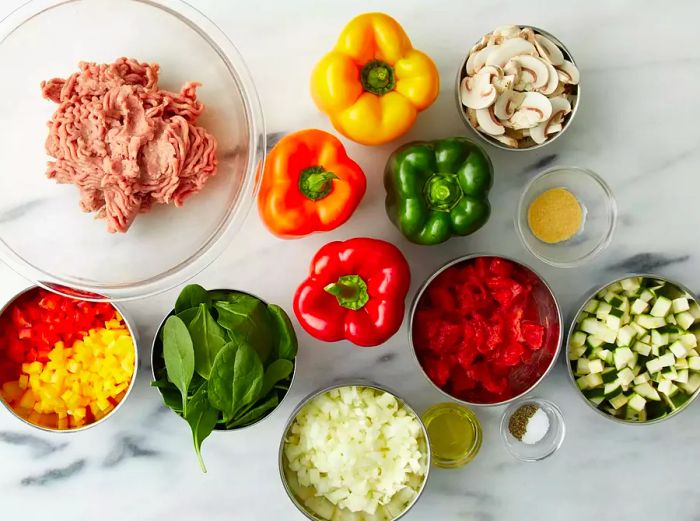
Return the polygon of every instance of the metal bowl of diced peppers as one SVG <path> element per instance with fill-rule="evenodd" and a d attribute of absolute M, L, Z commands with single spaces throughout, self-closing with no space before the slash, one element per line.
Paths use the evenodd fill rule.
<path fill-rule="evenodd" d="M 0 371 L 0 400 L 13 415 L 28 425 L 49 432 L 76 432 L 93 427 L 105 421 L 115 413 L 127 399 L 133 388 L 138 368 L 138 341 L 137 330 L 121 306 L 112 303 L 96 302 L 80 299 L 78 293 L 72 298 L 50 292 L 38 286 L 29 286 L 13 296 L 0 310 L 0 332 L 2 344 L 0 348 L 0 370 L 15 364 L 18 373 L 15 380 L 6 379 L 4 370 Z M 12 343 L 3 337 L 7 332 L 4 320 L 22 321 L 25 329 L 20 329 L 20 335 L 31 334 L 30 330 L 51 327 L 46 315 L 36 319 L 42 325 L 34 326 L 19 314 L 15 305 L 32 297 L 34 292 L 44 293 L 41 302 L 51 309 L 63 303 L 74 303 L 70 310 L 75 314 L 93 305 L 112 308 L 117 314 L 108 321 L 96 319 L 88 331 L 82 330 L 90 327 L 83 321 L 76 325 L 76 330 L 68 331 L 66 323 L 80 318 L 76 315 L 68 316 L 54 325 L 67 338 L 77 338 L 70 346 L 58 342 L 31 361 L 12 360 L 9 350 Z M 95 390 L 92 402 L 85 403 L 86 395 L 81 388 L 65 389 L 61 387 L 60 399 L 70 412 L 38 413 L 37 408 L 49 407 L 55 398 L 50 393 L 64 384 L 63 373 L 76 374 L 81 386 L 87 383 Z M 78 344 L 83 344 L 85 351 L 94 354 L 97 349 L 104 347 L 101 369 L 109 378 L 84 368 L 87 361 L 78 354 L 82 348 Z M 115 366 L 119 366 L 127 372 L 125 365 L 134 366 L 127 383 L 125 375 Z M 111 386 L 110 378 L 115 379 L 118 371 L 122 378 L 120 384 Z M 103 389 L 110 389 L 102 396 L 96 398 L 98 385 Z M 18 386 L 23 396 L 10 400 L 10 393 L 19 392 Z M 84 375 L 100 376 L 101 382 L 91 381 Z M 84 417 L 81 425 L 73 426 L 73 420 Z M 48 425 L 49 421 L 56 419 L 56 425 Z M 110 374 L 110 358 L 114 369 Z M 120 324 L 114 320 L 121 316 Z M 8 319 L 8 313 L 16 314 Z M 131 340 L 120 340 L 124 336 Z"/>
<path fill-rule="evenodd" d="M 675 416 L 687 408 L 700 392 L 700 349 L 697 345 L 700 334 L 700 306 L 694 294 L 684 285 L 662 276 L 651 274 L 632 274 L 614 280 L 592 291 L 584 300 L 571 322 L 566 345 L 568 374 L 578 393 L 588 406 L 604 417 L 625 425 L 647 425 L 661 422 Z"/>
<path fill-rule="evenodd" d="M 473 254 L 457 258 L 445 264 L 426 280 L 418 291 L 411 308 L 409 327 L 409 342 L 418 365 L 435 388 L 450 398 L 470 406 L 495 406 L 510 403 L 535 388 L 554 366 L 561 347 L 563 335 L 563 321 L 559 305 L 553 292 L 544 279 L 531 268 L 517 260 L 502 256 L 483 254 Z M 507 267 L 503 275 L 494 282 L 487 275 L 483 281 L 472 281 L 478 285 L 491 284 L 496 287 L 505 283 L 504 289 L 508 290 L 507 270 L 512 268 L 510 276 L 519 280 L 518 284 L 530 287 L 524 295 L 528 296 L 527 310 L 519 315 L 517 299 L 500 310 L 490 305 L 477 311 L 487 311 L 493 315 L 502 314 L 506 319 L 506 327 L 516 327 L 512 332 L 503 333 L 505 339 L 487 352 L 487 348 L 474 346 L 479 344 L 476 332 L 477 326 L 468 319 L 471 315 L 445 309 L 427 310 L 450 319 L 438 323 L 440 331 L 446 334 L 453 323 L 463 332 L 458 342 L 445 348 L 446 354 L 439 360 L 452 360 L 450 367 L 448 362 L 437 364 L 431 356 L 423 342 L 420 331 L 425 299 L 431 302 L 429 295 L 434 284 L 447 274 L 478 263 L 487 263 L 491 266 Z M 497 369 L 502 373 L 491 379 L 503 384 L 504 377 L 506 388 L 489 391 L 486 386 L 482 363 L 509 366 Z M 441 366 L 447 366 L 451 377 L 442 386 L 436 380 L 436 368 L 442 371 Z M 521 326 L 528 323 L 527 329 L 536 332 L 537 342 L 524 338 Z M 459 378 L 461 389 L 469 388 L 471 379 L 478 382 L 477 387 L 457 392 L 455 385 Z M 463 354 L 471 349 L 478 349 L 480 354 L 466 356 L 471 359 L 469 365 Z M 519 320 L 509 322 L 508 316 L 519 316 Z M 493 332 L 485 330 L 484 335 L 494 337 Z M 516 343 L 506 340 L 518 337 Z M 464 371 L 456 364 L 463 364 Z M 445 340 L 446 347 L 450 340 Z"/>

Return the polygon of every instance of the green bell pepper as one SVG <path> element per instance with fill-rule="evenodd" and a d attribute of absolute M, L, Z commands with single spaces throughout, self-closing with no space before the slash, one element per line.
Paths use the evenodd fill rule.
<path fill-rule="evenodd" d="M 417 244 L 430 245 L 442 243 L 453 235 L 466 236 L 476 231 L 486 223 L 490 215 L 488 193 L 493 183 L 493 169 L 490 161 L 481 148 L 466 138 L 455 137 L 433 141 L 408 143 L 395 151 L 389 159 L 385 170 L 386 208 L 388 216 L 408 240 Z"/>

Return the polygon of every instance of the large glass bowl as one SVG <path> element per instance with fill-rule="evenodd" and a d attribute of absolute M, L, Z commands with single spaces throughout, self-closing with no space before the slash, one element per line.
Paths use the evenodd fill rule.
<path fill-rule="evenodd" d="M 264 158 L 265 138 L 261 109 L 253 83 L 237 50 L 220 29 L 197 10 L 179 0 L 35 0 L 24 5 L 0 23 L 0 115 L 0 258 L 25 277 L 57 292 L 91 294 L 96 299 L 126 300 L 148 296 L 173 288 L 201 271 L 220 254 L 242 223 L 255 197 L 257 186 L 255 169 Z M 197 95 L 207 108 L 197 122 L 217 138 L 219 169 L 200 193 L 192 196 L 180 209 L 170 205 L 156 205 L 150 213 L 139 215 L 126 234 L 109 234 L 104 221 L 80 210 L 78 189 L 71 185 L 60 185 L 45 177 L 47 122 L 57 106 L 41 96 L 40 81 L 67 76 L 78 70 L 79 61 L 110 63 L 122 56 L 160 64 L 160 88 L 176 91 L 189 80 L 202 83 Z"/>

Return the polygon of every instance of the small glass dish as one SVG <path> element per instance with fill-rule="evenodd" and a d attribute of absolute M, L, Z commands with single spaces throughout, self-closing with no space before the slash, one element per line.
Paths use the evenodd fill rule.
<path fill-rule="evenodd" d="M 565 437 L 565 425 L 562 413 L 558 406 L 550 401 L 538 398 L 527 398 L 512 403 L 505 412 L 502 418 L 500 428 L 501 435 L 508 451 L 516 458 L 522 461 L 529 462 L 539 461 L 548 457 L 555 453 L 562 444 Z M 549 420 L 549 427 L 547 432 L 541 440 L 532 444 L 524 443 L 512 435 L 509 429 L 510 418 L 520 407 L 531 404 L 535 405 L 545 412 Z"/>
<path fill-rule="evenodd" d="M 429 437 L 433 465 L 442 468 L 459 468 L 472 461 L 479 451 L 481 447 L 483 435 L 480 423 L 475 413 L 468 408 L 452 402 L 436 404 L 423 413 L 423 420 Z M 439 434 L 440 440 L 436 439 Z M 451 416 L 452 420 L 448 420 Z"/>
<path fill-rule="evenodd" d="M 563 166 L 551 168 L 533 178 L 525 188 L 519 200 L 515 220 L 515 226 L 519 236 L 526 249 L 542 261 L 553 266 L 565 268 L 578 266 L 590 260 L 603 251 L 611 242 L 617 218 L 617 206 L 611 189 L 599 175 L 587 169 Z M 533 201 L 542 193 L 553 188 L 564 188 L 574 195 L 582 208 L 583 214 L 581 227 L 575 235 L 568 240 L 553 244 L 543 242 L 532 233 L 528 223 L 528 210 Z"/>

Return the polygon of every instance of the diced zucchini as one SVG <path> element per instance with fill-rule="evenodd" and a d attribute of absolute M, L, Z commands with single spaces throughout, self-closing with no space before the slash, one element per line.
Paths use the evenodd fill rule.
<path fill-rule="evenodd" d="M 646 336 L 648 333 L 648 331 L 642 327 L 636 322 L 631 322 L 629 325 L 634 328 L 637 333 L 637 336 L 640 337 Z"/>
<path fill-rule="evenodd" d="M 618 409 L 623 406 L 626 405 L 629 399 L 625 394 L 621 393 L 609 399 L 609 402 L 614 409 Z"/>
<path fill-rule="evenodd" d="M 587 318 L 581 324 L 581 329 L 585 332 L 600 338 L 605 342 L 610 343 L 614 343 L 617 335 L 615 331 L 612 330 L 600 321 L 591 318 Z"/>
<path fill-rule="evenodd" d="M 697 340 L 694 334 L 690 333 L 685 333 L 680 336 L 678 340 L 683 343 L 684 346 L 689 349 L 697 347 Z"/>
<path fill-rule="evenodd" d="M 677 371 L 677 376 L 672 380 L 674 380 L 679 383 L 688 383 L 689 381 L 689 373 L 688 369 L 682 369 Z"/>
<path fill-rule="evenodd" d="M 661 418 L 667 415 L 668 413 L 666 404 L 662 401 L 660 402 L 650 402 L 646 405 L 645 410 L 647 414 L 647 419 L 652 420 Z"/>
<path fill-rule="evenodd" d="M 624 367 L 628 366 L 634 355 L 630 348 L 626 347 L 620 347 L 615 350 L 613 354 L 614 358 L 614 364 L 616 369 L 620 370 Z"/>
<path fill-rule="evenodd" d="M 651 331 L 651 346 L 663 346 L 668 345 L 669 340 L 668 333 L 661 333 L 655 330 Z"/>
<path fill-rule="evenodd" d="M 590 401 L 596 405 L 600 405 L 604 401 L 605 397 L 601 389 L 592 389 L 590 390 L 583 391 L 584 396 Z"/>
<path fill-rule="evenodd" d="M 597 307 L 596 312 L 596 317 L 600 320 L 605 320 L 609 314 L 612 309 L 612 307 L 609 303 L 605 302 L 601 302 Z"/>
<path fill-rule="evenodd" d="M 618 379 L 622 386 L 629 386 L 633 381 L 635 377 L 634 373 L 630 368 L 626 367 L 618 372 Z"/>
<path fill-rule="evenodd" d="M 661 398 L 656 390 L 648 383 L 643 383 L 634 386 L 634 392 L 646 399 L 656 401 L 661 400 Z"/>
<path fill-rule="evenodd" d="M 665 317 L 667 324 L 672 325 L 676 325 L 677 323 L 677 321 L 674 314 L 670 314 Z"/>
<path fill-rule="evenodd" d="M 598 349 L 593 351 L 593 355 L 604 362 L 609 365 L 613 365 L 614 359 L 612 351 L 605 349 Z"/>
<path fill-rule="evenodd" d="M 649 373 L 645 372 L 644 372 L 635 377 L 633 381 L 634 384 L 637 385 L 648 382 L 651 380 Z"/>
<path fill-rule="evenodd" d="M 622 322 L 621 318 L 612 314 L 611 314 L 606 317 L 606 324 L 609 328 L 617 333 L 622 326 Z"/>
<path fill-rule="evenodd" d="M 577 361 L 575 375 L 585 375 L 590 374 L 590 361 L 586 358 L 579 358 Z"/>
<path fill-rule="evenodd" d="M 599 301 L 595 299 L 590 299 L 585 305 L 583 309 L 583 311 L 587 312 L 592 314 L 595 313 L 599 304 Z"/>
<path fill-rule="evenodd" d="M 688 311 L 686 311 L 675 315 L 676 320 L 678 325 L 683 329 L 688 330 L 692 326 L 695 321 L 695 317 Z"/>
<path fill-rule="evenodd" d="M 583 391 L 584 390 L 586 390 L 590 388 L 587 377 L 589 376 L 587 374 L 576 379 L 576 383 L 578 388 Z"/>
<path fill-rule="evenodd" d="M 671 344 L 669 348 L 670 350 L 676 358 L 686 358 L 688 350 L 685 345 L 681 342 L 677 340 Z"/>
<path fill-rule="evenodd" d="M 605 384 L 603 390 L 605 396 L 610 396 L 616 394 L 621 387 L 622 383 L 619 379 L 616 379 L 611 382 Z"/>
<path fill-rule="evenodd" d="M 620 328 L 617 335 L 617 346 L 630 346 L 632 342 L 637 335 L 637 331 L 632 325 L 627 325 Z"/>
<path fill-rule="evenodd" d="M 654 297 L 654 293 L 650 290 L 649 289 L 645 289 L 639 296 L 640 300 L 647 302 L 651 301 Z"/>
<path fill-rule="evenodd" d="M 579 347 L 585 345 L 587 337 L 586 333 L 585 333 L 581 331 L 576 331 L 571 337 L 570 342 L 570 346 Z"/>
<path fill-rule="evenodd" d="M 588 385 L 588 388 L 592 388 L 601 387 L 603 386 L 603 382 L 602 377 L 600 373 L 593 373 L 595 374 L 590 374 L 586 376 L 587 381 Z"/>
<path fill-rule="evenodd" d="M 636 321 L 640 326 L 646 329 L 657 329 L 662 327 L 666 325 L 666 321 L 661 317 L 656 317 L 649 315 L 643 314 L 637 316 Z"/>
<path fill-rule="evenodd" d="M 674 367 L 676 370 L 689 369 L 689 365 L 688 360 L 687 358 L 679 358 L 681 359 L 677 359 L 675 365 L 674 363 Z"/>
<path fill-rule="evenodd" d="M 640 338 L 640 341 L 647 344 L 651 344 L 651 336 L 650 334 L 646 334 Z"/>
<path fill-rule="evenodd" d="M 661 362 L 659 358 L 655 358 L 650 360 L 646 363 L 646 368 L 649 373 L 652 374 L 660 372 L 663 367 Z"/>
<path fill-rule="evenodd" d="M 650 345 L 640 341 L 638 341 L 633 344 L 632 349 L 634 351 L 644 356 L 648 356 L 651 352 L 651 347 Z"/>
<path fill-rule="evenodd" d="M 672 367 L 675 363 L 675 358 L 673 354 L 669 352 L 667 352 L 657 358 L 658 359 L 662 365 L 661 366 L 662 368 L 667 367 Z"/>
<path fill-rule="evenodd" d="M 637 292 L 641 287 L 642 281 L 642 277 L 629 277 L 631 278 L 624 279 L 619 282 L 621 286 L 624 291 L 630 293 Z"/>
<path fill-rule="evenodd" d="M 617 372 L 614 367 L 607 367 L 602 371 L 601 376 L 604 383 L 605 384 L 611 383 L 617 379 Z"/>
<path fill-rule="evenodd" d="M 623 300 L 617 295 L 609 300 L 609 304 L 614 308 L 618 308 L 623 305 Z"/>
<path fill-rule="evenodd" d="M 679 297 L 672 301 L 672 310 L 674 314 L 680 313 L 684 311 L 690 311 L 690 306 L 687 298 L 683 297 Z"/>
<path fill-rule="evenodd" d="M 679 388 L 670 380 L 664 380 L 659 382 L 657 386 L 658 391 L 663 394 L 670 396 L 672 396 L 678 392 L 679 392 Z"/>
<path fill-rule="evenodd" d="M 677 372 L 675 368 L 676 367 L 668 367 L 670 368 L 666 368 L 661 371 L 662 377 L 666 380 L 675 380 L 677 376 Z"/>
<path fill-rule="evenodd" d="M 665 297 L 659 296 L 654 304 L 651 309 L 649 314 L 653 317 L 663 318 L 670 312 L 672 305 L 672 301 Z"/>
<path fill-rule="evenodd" d="M 605 344 L 606 342 L 602 339 L 593 335 L 589 335 L 586 340 L 586 344 L 592 348 L 597 348 Z"/>
<path fill-rule="evenodd" d="M 640 298 L 637 298 L 631 306 L 630 311 L 632 314 L 637 315 L 643 314 L 649 306 L 649 304 Z"/>
<path fill-rule="evenodd" d="M 695 301 L 691 299 L 689 312 L 691 313 L 696 320 L 700 320 L 700 304 L 699 304 Z"/>
<path fill-rule="evenodd" d="M 689 381 L 686 383 L 679 383 L 679 387 L 687 393 L 691 395 L 695 393 L 700 387 L 700 373 L 693 373 L 689 375 Z"/>
<path fill-rule="evenodd" d="M 593 374 L 598 373 L 602 373 L 604 368 L 604 366 L 603 361 L 599 359 L 595 359 L 590 361 L 588 367 L 590 373 Z"/>
<path fill-rule="evenodd" d="M 688 357 L 699 356 L 700 356 L 700 355 L 696 349 L 695 348 L 688 350 Z"/>
<path fill-rule="evenodd" d="M 700 356 L 692 356 L 687 359 L 688 361 L 689 369 L 693 370 L 694 371 L 700 371 Z"/>
<path fill-rule="evenodd" d="M 636 393 L 633 393 L 630 397 L 628 403 L 628 407 L 637 412 L 643 411 L 646 404 L 646 400 L 643 397 Z"/>
<path fill-rule="evenodd" d="M 621 309 L 617 308 L 613 308 L 610 312 L 609 316 L 607 317 L 608 319 L 613 316 L 619 318 L 622 322 L 625 315 L 625 311 Z"/>
<path fill-rule="evenodd" d="M 585 356 L 584 355 L 586 351 L 586 346 L 583 346 L 579 347 L 571 347 L 569 350 L 569 360 L 577 360 L 583 356 Z"/>

